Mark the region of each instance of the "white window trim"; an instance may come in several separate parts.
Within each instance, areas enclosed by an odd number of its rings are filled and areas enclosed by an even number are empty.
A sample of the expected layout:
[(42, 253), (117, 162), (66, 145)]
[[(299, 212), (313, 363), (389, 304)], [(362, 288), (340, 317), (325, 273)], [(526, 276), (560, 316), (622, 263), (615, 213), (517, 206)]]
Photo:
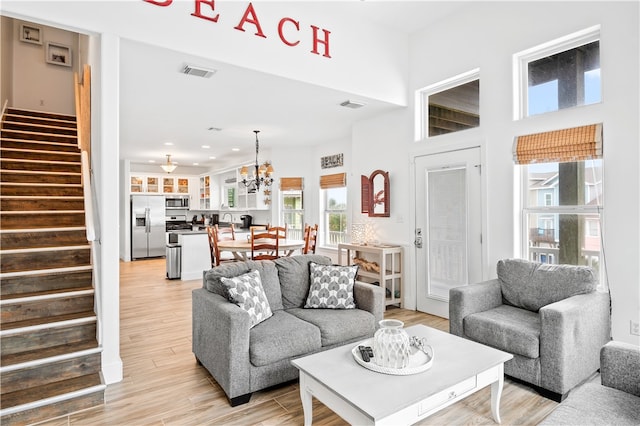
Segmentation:
[(513, 55), (513, 119), (517, 121), (527, 117), (528, 93), (527, 88), (528, 76), (527, 69), (530, 62), (584, 45), (600, 39), (600, 25), (596, 25), (588, 28), (517, 53)]
[(459, 74), (455, 76), (416, 90), (415, 95), (415, 116), (414, 120), (415, 124), (415, 131), (414, 141), (417, 142), (425, 140), (429, 138), (428, 133), (428, 122), (424, 119), (427, 113), (428, 103), (427, 101), (429, 96), (442, 91), (480, 79), (480, 69), (478, 68)]

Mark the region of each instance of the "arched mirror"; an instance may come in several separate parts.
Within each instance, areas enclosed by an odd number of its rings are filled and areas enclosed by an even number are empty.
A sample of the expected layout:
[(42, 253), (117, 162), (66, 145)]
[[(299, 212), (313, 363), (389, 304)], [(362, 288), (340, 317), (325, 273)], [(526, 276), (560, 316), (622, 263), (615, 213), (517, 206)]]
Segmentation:
[(369, 204), (368, 215), (371, 217), (390, 217), (390, 208), (389, 173), (381, 170), (375, 170), (369, 178)]

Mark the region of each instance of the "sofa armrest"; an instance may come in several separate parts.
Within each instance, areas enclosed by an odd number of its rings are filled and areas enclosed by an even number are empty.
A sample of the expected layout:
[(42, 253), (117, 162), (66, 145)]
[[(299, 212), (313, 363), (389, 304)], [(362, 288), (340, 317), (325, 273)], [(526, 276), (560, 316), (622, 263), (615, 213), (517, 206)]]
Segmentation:
[(354, 297), (357, 308), (370, 312), (374, 315), (376, 322), (376, 328), (378, 324), (383, 318), (385, 310), (385, 292), (383, 288), (379, 286), (367, 283), (356, 281), (354, 285)]
[(466, 316), (474, 313), (486, 311), (497, 307), (502, 304), (502, 294), (500, 284), (496, 278), (488, 281), (463, 286), (450, 289), (449, 294), (449, 315), (450, 333), (459, 336), (464, 336), (463, 321)]
[(539, 310), (541, 323), (540, 340), (541, 386), (559, 394), (564, 394), (586, 379), (598, 369), (600, 348), (610, 340), (611, 329), (609, 293), (593, 292), (592, 293), (573, 296), (545, 306)]
[(601, 348), (600, 355), (601, 381), (602, 385), (620, 390), (640, 397), (640, 347), (627, 343), (615, 341), (610, 341)]
[(202, 288), (192, 290), (192, 350), (197, 359), (201, 362), (227, 394), (229, 399), (249, 393), (250, 385), (249, 339), (251, 323), (248, 313), (219, 295)]

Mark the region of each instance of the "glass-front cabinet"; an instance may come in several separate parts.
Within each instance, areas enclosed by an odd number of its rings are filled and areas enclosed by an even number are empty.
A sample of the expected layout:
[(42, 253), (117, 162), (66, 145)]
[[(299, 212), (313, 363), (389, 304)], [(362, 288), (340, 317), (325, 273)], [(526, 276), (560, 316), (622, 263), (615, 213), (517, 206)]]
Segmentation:
[(175, 193), (186, 194), (190, 194), (190, 188), (189, 177), (177, 177), (162, 175), (145, 175), (131, 174), (129, 180), (129, 191), (132, 193), (142, 193), (171, 194)]

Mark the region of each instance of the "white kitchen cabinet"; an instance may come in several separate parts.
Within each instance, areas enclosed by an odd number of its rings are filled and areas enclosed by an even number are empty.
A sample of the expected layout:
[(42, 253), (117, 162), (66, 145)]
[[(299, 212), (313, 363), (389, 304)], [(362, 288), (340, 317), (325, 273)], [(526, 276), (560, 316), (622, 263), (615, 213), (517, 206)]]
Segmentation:
[[(356, 280), (373, 284), (376, 283), (385, 289), (386, 297), (385, 305), (398, 305), (402, 308), (402, 287), (403, 283), (402, 256), (403, 250), (401, 246), (380, 245), (376, 246), (351, 244), (338, 244), (338, 263), (341, 265), (351, 265), (355, 263), (360, 263)], [(374, 261), (377, 266), (377, 271), (375, 268)]]
[(166, 174), (144, 174), (130, 173), (129, 180), (129, 193), (136, 193), (169, 194), (186, 194), (191, 195), (192, 183), (190, 176), (169, 176)]

